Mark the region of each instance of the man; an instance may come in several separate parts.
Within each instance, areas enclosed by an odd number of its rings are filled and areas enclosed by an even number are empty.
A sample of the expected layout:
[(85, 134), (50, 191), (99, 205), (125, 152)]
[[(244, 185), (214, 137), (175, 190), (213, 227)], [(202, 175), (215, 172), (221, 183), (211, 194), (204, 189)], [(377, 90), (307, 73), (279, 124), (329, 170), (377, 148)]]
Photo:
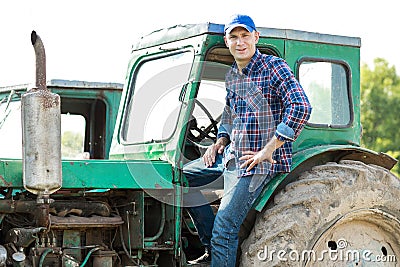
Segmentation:
[(211, 266), (219, 267), (226, 266), (235, 266), (238, 243), (238, 234), (242, 223), (266, 183), (277, 174), (290, 171), (292, 155), (292, 143), (300, 133), (309, 118), (311, 111), (311, 107), (303, 89), (284, 60), (275, 56), (261, 54), (256, 47), (259, 39), (259, 34), (252, 19), (246, 15), (234, 15), (225, 26), (224, 41), (235, 61), (231, 69), (226, 76), (226, 106), (223, 112), (216, 143), (209, 147), (203, 157), (204, 164), (208, 167), (214, 167), (219, 154), (223, 153), (224, 175), (224, 195), (215, 218), (211, 242)]

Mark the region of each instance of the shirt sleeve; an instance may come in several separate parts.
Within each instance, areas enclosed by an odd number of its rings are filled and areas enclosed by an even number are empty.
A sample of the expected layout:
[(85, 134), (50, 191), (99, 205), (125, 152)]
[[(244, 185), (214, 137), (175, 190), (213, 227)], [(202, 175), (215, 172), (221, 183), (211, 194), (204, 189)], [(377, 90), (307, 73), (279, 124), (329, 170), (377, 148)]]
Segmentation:
[(293, 141), (297, 138), (310, 116), (312, 108), (306, 95), (302, 87), (287, 64), (283, 59), (278, 59), (273, 62), (272, 72), (273, 74), (272, 82), (282, 99), (284, 109), (283, 114), (282, 121), (278, 124), (275, 135), (280, 141)]
[(230, 107), (228, 98), (226, 96), (226, 104), (223, 111), (221, 119), (221, 123), (218, 130), (217, 138), (224, 137), (228, 139), (229, 141), (231, 140), (230, 135), (231, 137), (232, 127), (231, 109)]

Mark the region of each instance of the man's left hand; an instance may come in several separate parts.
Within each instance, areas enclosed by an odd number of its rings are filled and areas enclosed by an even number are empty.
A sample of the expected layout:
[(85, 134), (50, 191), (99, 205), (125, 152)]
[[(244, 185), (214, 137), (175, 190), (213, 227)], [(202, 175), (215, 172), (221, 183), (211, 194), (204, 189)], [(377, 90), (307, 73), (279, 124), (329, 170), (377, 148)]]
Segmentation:
[(266, 145), (263, 149), (257, 152), (251, 151), (245, 151), (239, 159), (240, 160), (245, 160), (245, 162), (239, 167), (242, 168), (247, 167), (246, 171), (248, 172), (249, 171), (260, 162), (265, 161), (269, 162), (273, 164), (277, 162), (273, 159), (273, 152), (284, 144), (284, 142), (279, 140), (274, 136)]

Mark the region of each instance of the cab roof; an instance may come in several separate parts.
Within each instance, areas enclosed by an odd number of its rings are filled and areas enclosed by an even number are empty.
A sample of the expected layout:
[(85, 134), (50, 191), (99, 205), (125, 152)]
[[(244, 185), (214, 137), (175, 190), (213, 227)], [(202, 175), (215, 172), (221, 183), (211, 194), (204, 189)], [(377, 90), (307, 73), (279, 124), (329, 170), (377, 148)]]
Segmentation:
[[(123, 88), (123, 84), (119, 83), (103, 82), (95, 82), (75, 80), (51, 79), (53, 80), (46, 81), (46, 87), (51, 88), (63, 88), (86, 89), (100, 89), (121, 90), (121, 92)], [(24, 91), (34, 87), (34, 84), (19, 84), (15, 85), (0, 87), (0, 92), (7, 92), (12, 90), (17, 91)]]
[[(140, 38), (138, 42), (132, 45), (132, 51), (138, 50), (189, 38), (201, 35), (209, 34), (214, 35), (224, 35), (224, 24), (206, 23), (202, 23), (200, 24), (196, 24), (176, 25), (171, 27), (158, 30)], [(358, 37), (354, 37), (326, 34), (288, 29), (282, 29), (262, 27), (257, 27), (257, 29), (260, 33), (261, 38), (266, 37), (290, 40), (294, 40), (341, 45), (346, 46), (361, 47), (361, 39)]]

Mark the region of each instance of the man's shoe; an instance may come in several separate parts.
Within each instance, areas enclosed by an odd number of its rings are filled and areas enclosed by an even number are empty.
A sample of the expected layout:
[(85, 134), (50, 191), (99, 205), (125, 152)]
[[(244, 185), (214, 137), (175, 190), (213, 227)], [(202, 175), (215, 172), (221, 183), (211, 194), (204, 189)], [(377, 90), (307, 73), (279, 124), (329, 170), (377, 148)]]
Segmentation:
[(190, 261), (187, 262), (190, 264), (195, 264), (206, 263), (210, 263), (211, 261), (211, 255), (207, 252), (198, 258), (194, 260)]

